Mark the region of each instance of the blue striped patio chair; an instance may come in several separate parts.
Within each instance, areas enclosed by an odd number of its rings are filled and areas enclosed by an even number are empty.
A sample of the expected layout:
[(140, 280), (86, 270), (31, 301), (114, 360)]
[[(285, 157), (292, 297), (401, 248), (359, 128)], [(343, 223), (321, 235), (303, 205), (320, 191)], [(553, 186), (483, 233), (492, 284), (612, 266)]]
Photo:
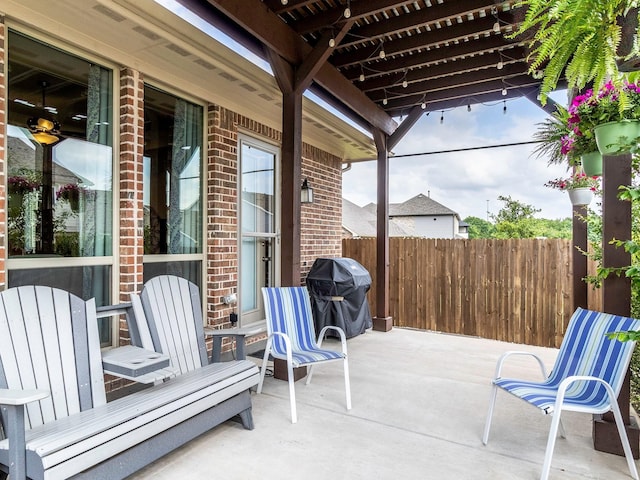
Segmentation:
[[(268, 338), (265, 350), (257, 392), (261, 394), (269, 354), (274, 358), (286, 360), (287, 367), (292, 424), (297, 422), (293, 368), (308, 366), (309, 370), (307, 377), (306, 384), (310, 383), (314, 365), (321, 363), (344, 361), (344, 373), (347, 409), (351, 409), (351, 401), (346, 340), (345, 334), (339, 327), (331, 326), (324, 327), (319, 334), (316, 342), (309, 295), (307, 289), (303, 287), (269, 287), (262, 289), (266, 313)], [(327, 330), (337, 330), (341, 340), (342, 352), (334, 351), (321, 348), (321, 343)]]
[[(617, 401), (631, 358), (635, 342), (623, 342), (609, 339), (606, 333), (640, 329), (640, 320), (586, 310), (578, 308), (571, 318), (551, 374), (547, 376), (543, 362), (537, 355), (528, 352), (510, 351), (505, 353), (498, 359), (482, 443), (487, 444), (498, 389), (502, 389), (538, 408), (545, 414), (553, 414), (541, 476), (541, 480), (548, 479), (558, 428), (563, 439), (566, 435), (561, 422), (561, 412), (565, 410), (595, 414), (601, 414), (612, 411), (615, 419), (631, 475), (634, 479), (638, 480), (638, 475), (621, 413)], [(534, 357), (540, 366), (544, 380), (539, 382), (501, 377), (501, 372), (505, 360), (512, 355), (529, 355)]]

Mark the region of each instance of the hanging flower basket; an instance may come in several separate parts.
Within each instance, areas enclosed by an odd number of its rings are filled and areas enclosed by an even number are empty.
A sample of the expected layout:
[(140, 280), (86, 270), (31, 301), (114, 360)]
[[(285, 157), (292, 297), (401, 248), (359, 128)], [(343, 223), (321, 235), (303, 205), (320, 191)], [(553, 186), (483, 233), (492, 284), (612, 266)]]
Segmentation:
[(598, 150), (593, 152), (587, 153), (581, 155), (581, 162), (583, 171), (586, 175), (590, 177), (597, 176), (601, 176), (603, 171), (602, 160), (603, 162), (602, 155)]
[(619, 155), (629, 153), (631, 144), (640, 136), (640, 120), (621, 120), (623, 121), (609, 122), (599, 125), (594, 128), (594, 132), (599, 151), (603, 155)]
[(567, 190), (571, 202), (573, 206), (589, 205), (593, 198), (593, 190), (588, 187), (582, 187), (580, 188), (569, 189)]
[(67, 201), (71, 210), (75, 212), (79, 211), (80, 195), (81, 187), (75, 184), (68, 184), (63, 186), (57, 191), (56, 196), (56, 200), (63, 200)]

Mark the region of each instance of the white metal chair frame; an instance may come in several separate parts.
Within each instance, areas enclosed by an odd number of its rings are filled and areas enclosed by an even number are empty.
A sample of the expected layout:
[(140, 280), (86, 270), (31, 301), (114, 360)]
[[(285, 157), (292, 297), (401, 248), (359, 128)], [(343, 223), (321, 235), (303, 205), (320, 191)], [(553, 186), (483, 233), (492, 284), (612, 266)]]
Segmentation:
[[(305, 384), (308, 385), (311, 381), (315, 364), (339, 361), (344, 361), (344, 375), (346, 398), (346, 407), (348, 411), (352, 407), (351, 398), (346, 337), (341, 328), (334, 326), (325, 326), (318, 335), (317, 340), (313, 338), (313, 325), (311, 317), (311, 308), (308, 293), (304, 287), (269, 287), (262, 289), (264, 297), (267, 320), (268, 337), (263, 358), (257, 393), (261, 394), (268, 361), (270, 355), (276, 358), (286, 360), (292, 424), (297, 422), (297, 415), (293, 369), (299, 367), (309, 366), (309, 370)], [(307, 318), (296, 319), (295, 325), (310, 329), (306, 333), (310, 335), (309, 349), (294, 348), (289, 334), (274, 330), (275, 319), (273, 319), (269, 305), (271, 300), (268, 294), (269, 289), (277, 294), (285, 293), (290, 296), (294, 289), (303, 294), (304, 302), (302, 314)], [(323, 339), (328, 330), (336, 331), (340, 338), (342, 355), (336, 357), (334, 351), (321, 349)], [(331, 353), (333, 358), (319, 360), (315, 359), (305, 362), (295, 361), (293, 357), (294, 353), (308, 353), (306, 352), (325, 353)], [(281, 338), (284, 344), (285, 353), (277, 352), (274, 348), (274, 341), (276, 337)]]
[[(612, 410), (630, 473), (635, 480), (640, 480), (638, 474), (623, 420), (617, 400), (617, 393), (609, 382), (596, 376), (579, 374), (585, 364), (588, 368), (598, 356), (593, 353), (602, 345), (586, 344), (594, 350), (584, 355), (585, 361), (576, 362), (580, 367), (567, 366), (566, 359), (573, 355), (585, 353), (571, 343), (576, 339), (572, 337), (568, 342), (570, 346), (566, 349), (564, 340), (550, 378), (547, 375), (542, 358), (530, 352), (510, 351), (503, 353), (497, 363), (490, 399), (488, 412), (482, 440), (483, 444), (487, 445), (498, 388), (502, 388), (496, 382), (507, 381), (514, 383), (506, 391), (542, 409), (543, 413), (552, 414), (552, 418), (540, 480), (547, 480), (550, 473), (551, 463), (556, 440), (559, 431), (562, 438), (567, 437), (561, 421), (561, 414), (564, 410), (595, 414), (602, 414)], [(521, 386), (516, 379), (502, 379), (502, 369), (506, 360), (513, 355), (525, 355), (533, 357), (540, 367), (543, 379), (540, 383), (522, 381)], [(571, 330), (579, 331), (578, 322), (593, 322), (600, 321), (604, 326), (599, 330), (591, 324), (584, 329), (596, 330), (596, 335), (603, 335), (609, 331), (608, 325), (621, 325), (620, 321), (627, 321), (626, 328), (637, 329), (639, 324), (637, 320), (578, 309), (574, 315), (565, 335), (565, 341), (571, 334)], [(579, 390), (581, 384), (583, 391), (589, 384), (594, 388), (594, 384), (603, 385), (609, 402), (600, 401), (598, 405), (590, 405), (588, 399), (577, 397), (575, 391), (570, 390), (573, 385)], [(628, 365), (633, 350), (631, 342), (620, 355), (616, 370), (618, 375), (612, 375), (618, 392)], [(541, 395), (538, 399), (524, 398), (528, 386)], [(545, 400), (542, 406), (539, 398), (555, 396), (555, 402), (551, 404)], [(568, 371), (568, 375), (562, 379), (562, 374), (558, 375), (559, 371)], [(573, 402), (564, 402), (568, 396), (573, 396)], [(523, 391), (512, 391), (519, 388)]]

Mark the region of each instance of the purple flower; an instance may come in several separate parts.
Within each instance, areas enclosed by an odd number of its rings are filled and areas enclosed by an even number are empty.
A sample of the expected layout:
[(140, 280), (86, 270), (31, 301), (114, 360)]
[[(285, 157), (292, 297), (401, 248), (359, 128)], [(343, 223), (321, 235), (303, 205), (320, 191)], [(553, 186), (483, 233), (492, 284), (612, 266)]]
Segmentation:
[(563, 136), (561, 139), (561, 151), (562, 155), (567, 155), (573, 148), (573, 144), (574, 146), (575, 139), (569, 136)]

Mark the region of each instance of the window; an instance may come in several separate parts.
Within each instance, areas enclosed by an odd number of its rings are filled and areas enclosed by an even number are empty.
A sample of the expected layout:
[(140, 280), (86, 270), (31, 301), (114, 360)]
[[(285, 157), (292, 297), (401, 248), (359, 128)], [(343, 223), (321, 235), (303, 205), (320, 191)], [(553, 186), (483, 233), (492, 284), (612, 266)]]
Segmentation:
[[(8, 36), (7, 166), (7, 217), (8, 287), (30, 284), (43, 285), (65, 289), (84, 299), (95, 298), (98, 306), (112, 304), (113, 226), (112, 182), (113, 172), (113, 79), (111, 70), (10, 30)], [(112, 343), (112, 322), (100, 321), (101, 340), (104, 346)]]
[(112, 74), (109, 70), (11, 31), (9, 35), (8, 130), (7, 138), (8, 246), (9, 257), (44, 256), (86, 257), (112, 255), (112, 168), (113, 163), (112, 140)]
[[(199, 106), (150, 86), (145, 86), (145, 108), (144, 193), (144, 232), (145, 278), (152, 278), (146, 274), (151, 272), (172, 273), (200, 283), (203, 251), (202, 168), (203, 108)], [(158, 262), (166, 264), (151, 266), (147, 264)], [(164, 255), (173, 255), (168, 260)]]

